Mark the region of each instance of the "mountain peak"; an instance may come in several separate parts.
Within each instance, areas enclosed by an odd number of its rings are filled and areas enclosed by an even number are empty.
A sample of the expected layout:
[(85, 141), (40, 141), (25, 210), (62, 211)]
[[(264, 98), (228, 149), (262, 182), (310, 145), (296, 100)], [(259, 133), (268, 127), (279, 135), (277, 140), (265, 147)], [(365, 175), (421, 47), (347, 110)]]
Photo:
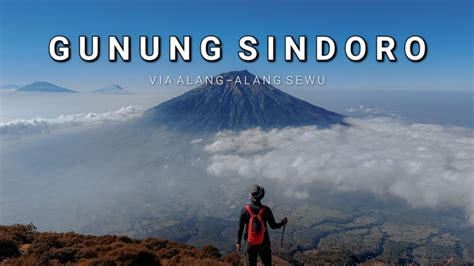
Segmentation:
[(23, 92), (59, 92), (64, 93), (62, 92), (69, 93), (77, 93), (77, 91), (72, 90), (64, 88), (48, 82), (44, 81), (37, 81), (39, 82), (34, 82), (28, 85), (19, 88), (14, 91)]
[[(343, 121), (344, 116), (324, 109), (292, 96), (264, 82), (246, 70), (223, 73), (218, 75), (224, 79), (219, 83), (215, 82), (202, 85), (151, 109), (146, 112), (145, 117), (151, 123), (164, 125), (183, 130), (198, 131), (241, 130), (256, 127), (267, 129), (293, 126), (314, 125), (322, 127), (327, 127), (333, 124), (347, 124)], [(261, 82), (253, 82), (256, 78)]]
[(220, 74), (221, 75), (224, 77), (234, 77), (238, 76), (243, 77), (245, 76), (250, 77), (256, 77), (246, 69), (242, 70), (239, 70), (231, 71)]
[(224, 82), (234, 82), (234, 84), (238, 77), (243, 84), (244, 80), (248, 81), (252, 81), (256, 78), (258, 78), (253, 74), (249, 72), (249, 71), (245, 69), (245, 70), (236, 71), (232, 71), (216, 75), (223, 78)]
[(122, 88), (121, 86), (117, 84), (113, 84), (106, 87), (116, 88), (115, 89), (123, 90), (123, 86)]
[(121, 86), (117, 84), (112, 84), (105, 87), (93, 91), (93, 93), (104, 94), (133, 94), (126, 90)]

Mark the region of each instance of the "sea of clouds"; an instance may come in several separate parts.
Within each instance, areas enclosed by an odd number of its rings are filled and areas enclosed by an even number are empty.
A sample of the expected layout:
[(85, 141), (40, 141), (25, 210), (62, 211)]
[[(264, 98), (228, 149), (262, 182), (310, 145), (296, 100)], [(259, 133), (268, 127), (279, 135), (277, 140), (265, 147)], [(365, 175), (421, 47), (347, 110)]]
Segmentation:
[(144, 109), (134, 106), (127, 106), (114, 111), (99, 113), (90, 113), (66, 115), (62, 115), (56, 118), (47, 119), (43, 118), (39, 118), (24, 120), (16, 120), (5, 123), (0, 123), (0, 135), (25, 135), (37, 133), (47, 133), (54, 130), (89, 125), (95, 125), (110, 122), (125, 121), (142, 115)]
[[(265, 131), (257, 128), (239, 132), (223, 131), (216, 134), (211, 140), (195, 136), (192, 141), (186, 140), (187, 145), (202, 145), (208, 161), (201, 166), (211, 177), (224, 178), (249, 178), (266, 178), (276, 182), (286, 189), (284, 196), (302, 200), (311, 198), (311, 187), (325, 186), (338, 191), (351, 191), (369, 193), (380, 196), (388, 195), (398, 197), (414, 207), (449, 208), (459, 208), (464, 210), (470, 222), (474, 224), (474, 134), (472, 129), (426, 124), (409, 123), (397, 118), (390, 117), (364, 118), (347, 118), (351, 126), (337, 126), (322, 129), (312, 126), (269, 130)], [(141, 116), (143, 112), (139, 107), (129, 106), (113, 112), (64, 115), (54, 119), (42, 119), (20, 120), (0, 124), (0, 141), (9, 141), (10, 137), (32, 134), (46, 134), (63, 129), (71, 129), (71, 135), (77, 129), (86, 126), (125, 121)], [(155, 155), (157, 147), (147, 146), (127, 146), (127, 154), (139, 154), (133, 156), (124, 155), (123, 159), (133, 165), (147, 159), (140, 154), (147, 154), (148, 149)], [(100, 150), (109, 154), (103, 154), (100, 158), (107, 158), (116, 153), (116, 147), (128, 142), (131, 135), (124, 132), (122, 139), (110, 150)], [(98, 159), (86, 155), (74, 161), (81, 161), (83, 169), (95, 169), (87, 165)], [(66, 167), (60, 165), (52, 166), (46, 163), (43, 170), (47, 173)], [(93, 141), (99, 141), (97, 147), (102, 145), (101, 139), (110, 139), (109, 135), (94, 136)], [(151, 169), (130, 169), (147, 175), (156, 171)], [(12, 176), (30, 171), (21, 165), (19, 172), (10, 172)], [(132, 134), (134, 138), (139, 138), (136, 143), (142, 143), (140, 135)], [(54, 150), (67, 149), (60, 145), (54, 145)], [(32, 152), (25, 149), (25, 157)], [(4, 161), (9, 157), (0, 154)], [(23, 151), (16, 158), (23, 156)]]
[(350, 127), (337, 126), (327, 129), (319, 129), (312, 126), (265, 131), (258, 129), (235, 132), (226, 131), (216, 134), (212, 143), (203, 148), (212, 155), (207, 170), (212, 175), (223, 177), (240, 177), (247, 178), (262, 177), (277, 181), (288, 188), (285, 195), (300, 199), (312, 196), (304, 187), (324, 185), (339, 191), (355, 191), (372, 193), (382, 196), (388, 194), (403, 199), (414, 207), (448, 208), (452, 207), (464, 209), (470, 223), (474, 223), (474, 139), (472, 130), (461, 128), (449, 128), (437, 125), (423, 124), (409, 124), (393, 118), (383, 118), (361, 119), (349, 118)]

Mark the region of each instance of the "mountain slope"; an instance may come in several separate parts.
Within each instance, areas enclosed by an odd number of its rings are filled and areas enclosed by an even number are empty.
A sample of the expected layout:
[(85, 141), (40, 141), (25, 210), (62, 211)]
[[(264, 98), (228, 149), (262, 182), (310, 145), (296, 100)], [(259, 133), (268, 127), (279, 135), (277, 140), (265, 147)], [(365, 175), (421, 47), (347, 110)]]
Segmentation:
[(345, 124), (343, 116), (316, 106), (292, 96), (270, 85), (261, 83), (257, 84), (253, 83), (256, 76), (245, 70), (229, 72), (219, 75), (223, 77), (224, 82), (220, 85), (215, 82), (211, 84), (205, 84), (159, 105), (147, 111), (145, 117), (155, 123), (186, 130), (215, 131), (226, 129), (239, 130), (257, 127), (266, 128), (278, 128), (290, 126), (316, 125), (322, 127), (327, 127), (333, 124)]
[(92, 93), (103, 94), (110, 94), (119, 95), (132, 94), (119, 85), (115, 84), (114, 84), (98, 89), (92, 92)]
[[(132, 265), (220, 265), (224, 266), (239, 265), (245, 265), (245, 257), (235, 252), (222, 256), (219, 250), (211, 245), (205, 245), (200, 248), (194, 246), (151, 237), (144, 239), (132, 239), (126, 236), (106, 235), (102, 236), (84, 235), (71, 232), (64, 233), (52, 232), (37, 232), (35, 226), (31, 224), (27, 225), (16, 224), (9, 226), (0, 225), (0, 265), (12, 265)], [(274, 255), (273, 260), (273, 266), (289, 266), (286, 261)]]
[(140, 240), (131, 239), (125, 236), (99, 236), (83, 235), (71, 232), (65, 233), (46, 232), (42, 233), (35, 231), (34, 225), (20, 225), (0, 226), (0, 265), (115, 265), (236, 265), (239, 260), (238, 254), (232, 254), (222, 257), (218, 249), (209, 245), (199, 248), (166, 240), (151, 238)]
[(15, 90), (15, 91), (20, 92), (45, 92), (64, 93), (77, 93), (77, 91), (72, 90), (61, 87), (47, 82), (34, 82), (34, 83), (21, 87)]

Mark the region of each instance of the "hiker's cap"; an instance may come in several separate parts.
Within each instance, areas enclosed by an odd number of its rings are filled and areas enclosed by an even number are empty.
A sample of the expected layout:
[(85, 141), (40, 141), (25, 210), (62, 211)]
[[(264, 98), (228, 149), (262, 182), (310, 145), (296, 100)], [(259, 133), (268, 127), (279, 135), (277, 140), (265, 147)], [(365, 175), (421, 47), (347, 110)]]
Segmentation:
[(249, 189), (249, 193), (253, 199), (257, 200), (261, 200), (264, 196), (265, 195), (265, 191), (263, 187), (258, 185), (259, 184), (253, 184)]

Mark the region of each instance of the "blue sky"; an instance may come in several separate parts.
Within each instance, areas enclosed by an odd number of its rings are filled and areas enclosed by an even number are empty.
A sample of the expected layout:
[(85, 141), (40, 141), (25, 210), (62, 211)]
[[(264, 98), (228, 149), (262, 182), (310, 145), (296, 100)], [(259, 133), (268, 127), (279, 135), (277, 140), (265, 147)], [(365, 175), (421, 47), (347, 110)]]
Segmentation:
[[(17, 1), (7, 0), (0, 3), (1, 27), (0, 47), (1, 55), (1, 74), (0, 83), (24, 85), (38, 80), (44, 80), (75, 89), (87, 90), (113, 83), (118, 83), (129, 87), (148, 87), (148, 75), (213, 74), (239, 69), (247, 69), (258, 75), (315, 74), (326, 75), (328, 79), (328, 88), (346, 90), (472, 90), (473, 59), (472, 52), (472, 1), (208, 1)], [(106, 49), (101, 52), (101, 58), (95, 63), (86, 63), (78, 59), (77, 40), (79, 35), (101, 35), (102, 47), (106, 48), (106, 37), (110, 35), (130, 35), (132, 39), (132, 63), (108, 63)], [(238, 39), (247, 33), (261, 39), (260, 52), (265, 53), (265, 37), (272, 34), (277, 37), (277, 63), (268, 63), (263, 53), (257, 62), (245, 63), (238, 58)], [(193, 39), (193, 61), (189, 63), (169, 63), (167, 57), (167, 39), (169, 35), (191, 35)], [(309, 57), (307, 62), (288, 63), (283, 60), (283, 39), (285, 35), (306, 35), (309, 39)], [(138, 39), (140, 35), (159, 35), (163, 38), (161, 59), (153, 63), (142, 62), (138, 57)], [(328, 35), (335, 39), (338, 45), (338, 53), (336, 59), (327, 64), (314, 61), (314, 39), (315, 35)], [(376, 35), (392, 35), (398, 42), (396, 54), (399, 60), (395, 63), (377, 63), (375, 59), (375, 39)], [(218, 35), (223, 43), (223, 59), (217, 63), (206, 63), (199, 54), (199, 40), (206, 35)], [(66, 63), (56, 63), (48, 55), (48, 41), (55, 35), (66, 35), (72, 42), (72, 60)], [(343, 52), (344, 41), (351, 35), (362, 35), (368, 43), (368, 56), (363, 62), (355, 63), (348, 61)], [(422, 63), (412, 63), (405, 58), (403, 51), (404, 42), (410, 35), (420, 35), (427, 41), (428, 55)]]

